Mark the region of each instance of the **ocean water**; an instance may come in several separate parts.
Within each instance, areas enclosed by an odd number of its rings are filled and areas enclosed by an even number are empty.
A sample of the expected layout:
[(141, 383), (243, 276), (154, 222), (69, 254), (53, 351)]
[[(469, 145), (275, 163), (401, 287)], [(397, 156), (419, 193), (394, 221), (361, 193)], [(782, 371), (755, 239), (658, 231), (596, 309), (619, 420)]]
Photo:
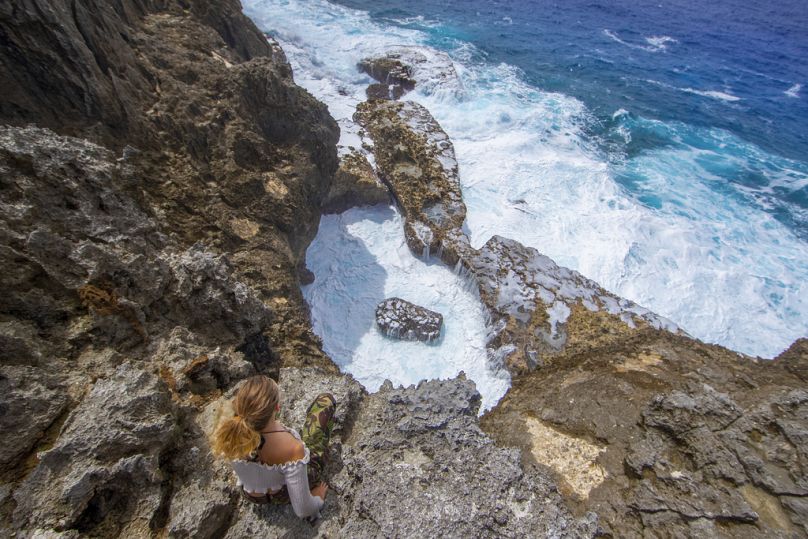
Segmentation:
[[(670, 318), (695, 337), (753, 355), (771, 357), (808, 332), (808, 98), (808, 47), (806, 6), (797, 2), (750, 6), (736, 0), (714, 3), (670, 2), (642, 5), (620, 0), (613, 2), (389, 2), (302, 0), (244, 0), (245, 12), (264, 30), (280, 41), (292, 64), (296, 81), (324, 102), (342, 127), (342, 146), (360, 144), (351, 117), (370, 79), (355, 69), (359, 59), (398, 46), (419, 47), (434, 60), (415, 74), (421, 84), (406, 97), (426, 105), (454, 141), (468, 215), (465, 227), (476, 247), (495, 234), (512, 237), (599, 282), (606, 288)], [(320, 320), (314, 324), (329, 351), (341, 348), (343, 369), (358, 358), (356, 348), (340, 345), (345, 304), (327, 305), (327, 289), (303, 291)], [(321, 282), (359, 294), (363, 285), (337, 268), (357, 262), (342, 250), (332, 263), (310, 268)], [(389, 224), (399, 216), (369, 221), (376, 242), (397, 245)], [(319, 234), (332, 235), (343, 225), (326, 217)], [(384, 349), (401, 365), (409, 352), (398, 346)], [(372, 374), (356, 363), (354, 373), (376, 383), (382, 372)], [(362, 324), (349, 330), (362, 337), (375, 330)], [(447, 60), (455, 67), (456, 77), (443, 77)], [(310, 262), (324, 246), (316, 241), (309, 250)], [(463, 355), (448, 347), (441, 353)], [(380, 340), (374, 353), (382, 359)]]

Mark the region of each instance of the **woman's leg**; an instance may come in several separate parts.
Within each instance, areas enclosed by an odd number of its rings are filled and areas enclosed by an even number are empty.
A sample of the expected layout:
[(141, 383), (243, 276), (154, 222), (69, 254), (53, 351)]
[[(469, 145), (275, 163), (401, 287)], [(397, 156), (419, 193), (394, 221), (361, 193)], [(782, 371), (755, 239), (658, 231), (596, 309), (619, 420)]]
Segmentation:
[(308, 408), (301, 436), (302, 439), (310, 451), (309, 480), (312, 487), (323, 480), (322, 475), (330, 437), (334, 424), (334, 418), (336, 407), (336, 401), (331, 394), (324, 393), (319, 395)]

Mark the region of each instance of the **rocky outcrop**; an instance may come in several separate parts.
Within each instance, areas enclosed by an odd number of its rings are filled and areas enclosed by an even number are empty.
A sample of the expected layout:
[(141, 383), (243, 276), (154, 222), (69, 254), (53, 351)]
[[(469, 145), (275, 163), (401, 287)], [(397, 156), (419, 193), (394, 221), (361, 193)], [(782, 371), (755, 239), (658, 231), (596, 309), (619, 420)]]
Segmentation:
[[(517, 379), (499, 406), (483, 419), (483, 428), (503, 444), (521, 447), (529, 460), (552, 467), (567, 498), (600, 515), (603, 529), (616, 536), (640, 536), (663, 528), (672, 536), (796, 537), (808, 533), (802, 508), (808, 492), (803, 440), (808, 432), (808, 398), (803, 381), (789, 372), (784, 361), (752, 361), (722, 348), (647, 327), (631, 337), (600, 348), (568, 352), (554, 364)], [(601, 479), (582, 491), (575, 492), (576, 476), (550, 460), (543, 439), (565, 435), (580, 444), (597, 440), (600, 450), (590, 461), (602, 469)]]
[(265, 332), (279, 355), (299, 364), (317, 357), (321, 365), (329, 365), (311, 333), (298, 283), (306, 246), (316, 232), (321, 202), (328, 191), (336, 166), (337, 127), (324, 106), (294, 84), (288, 63), (241, 12), (239, 3), (229, 0), (195, 2), (190, 8), (181, 2), (149, 2), (129, 0), (113, 5), (106, 2), (44, 2), (33, 0), (0, 12), (0, 30), (4, 36), (2, 83), (7, 95), (0, 110), (0, 121), (16, 125), (34, 122), (63, 134), (81, 135), (106, 148), (131, 171), (119, 197), (129, 197), (140, 210), (158, 222), (162, 236), (150, 234), (156, 240), (175, 244), (180, 251), (200, 242), (215, 253), (228, 253), (228, 261), (246, 284), (254, 287), (275, 313)]
[(465, 249), (459, 266), (477, 285), (481, 299), (488, 312), (492, 326), (498, 329), (488, 344), (496, 356), (504, 359), (506, 365), (512, 373), (525, 373), (553, 361), (559, 352), (569, 353), (593, 349), (631, 334), (639, 328), (648, 327), (678, 332), (678, 327), (670, 321), (632, 302), (609, 293), (593, 281), (570, 269), (558, 266), (549, 258), (530, 248), (510, 239), (494, 236), (479, 250)]
[(424, 107), (414, 102), (368, 101), (358, 105), (354, 118), (365, 130), (374, 143), (374, 154), (380, 177), (389, 187), (405, 218), (405, 234), (408, 246), (415, 254), (425, 256), (448, 244), (443, 240), (448, 236), (458, 234), (465, 218), (466, 209), (461, 196), (457, 164), (452, 143), (439, 125)]
[(289, 425), (300, 425), (307, 405), (323, 388), (334, 392), (340, 411), (331, 462), (331, 487), (322, 519), (313, 527), (294, 516), (289, 507), (259, 508), (242, 503), (226, 536), (402, 537), (440, 536), (461, 537), (521, 537), (527, 535), (567, 537), (589, 537), (597, 533), (597, 519), (593, 513), (576, 518), (566, 508), (548, 475), (538, 467), (521, 468), (519, 451), (497, 447), (476, 425), (480, 398), (472, 383), (462, 375), (452, 380), (423, 382), (416, 387), (394, 389), (389, 383), (378, 392), (367, 396), (356, 383), (345, 377), (323, 376), (311, 370), (283, 369), (280, 376), (284, 387), (297, 388), (285, 412)]
[(495, 361), (503, 361), (512, 373), (526, 372), (548, 361), (563, 349), (578, 346), (586, 348), (627, 335), (644, 325), (679, 332), (675, 324), (627, 300), (615, 296), (575, 271), (560, 267), (547, 257), (510, 239), (495, 236), (479, 250), (472, 247), (462, 227), (466, 212), (462, 197), (453, 145), (438, 123), (424, 107), (411, 101), (397, 102), (370, 100), (359, 105), (355, 117), (372, 141), (379, 174), (389, 187), (405, 218), (405, 236), (411, 252), (427, 259), (432, 253), (473, 282), (486, 309), (492, 328), (487, 347)]
[(352, 150), (340, 157), (340, 163), (330, 190), (323, 202), (322, 213), (341, 213), (353, 207), (362, 206), (370, 206), (378, 204), (386, 204), (390, 202), (390, 195), (388, 189), (378, 178), (375, 171), (364, 154), (356, 150)]
[(0, 454), (0, 535), (87, 536), (220, 535), (229, 523), (236, 498), (225, 465), (214, 460), (199, 421), (206, 406), (248, 376), (260, 371), (277, 377), (280, 364), (311, 365), (336, 373), (311, 329), (299, 286), (305, 250), (316, 231), (321, 207), (337, 167), (337, 127), (324, 106), (294, 84), (284, 56), (241, 13), (240, 4), (227, 0), (196, 2), (45, 2), (33, 0), (0, 7), (0, 83), (5, 91), (0, 111), (0, 277), (4, 293), (0, 305), (0, 420), (8, 445)]
[(15, 528), (91, 531), (96, 534), (135, 536), (146, 536), (162, 502), (162, 475), (159, 464), (160, 456), (171, 444), (176, 433), (173, 404), (167, 387), (157, 376), (150, 374), (131, 364), (124, 364), (110, 377), (98, 382), (77, 408), (72, 411), (53, 448), (38, 455), (39, 464), (14, 492), (16, 508), (12, 516)]
[(399, 298), (387, 298), (376, 307), (375, 320), (378, 328), (386, 335), (393, 338), (431, 342), (439, 338), (443, 322), (443, 315)]
[(426, 93), (447, 90), (456, 95), (463, 91), (451, 58), (446, 54), (427, 47), (407, 46), (387, 49), (383, 53), (362, 59), (358, 64), (358, 69), (376, 79), (378, 83), (369, 85), (367, 91), (367, 99), (385, 99), (396, 100), (417, 86)]

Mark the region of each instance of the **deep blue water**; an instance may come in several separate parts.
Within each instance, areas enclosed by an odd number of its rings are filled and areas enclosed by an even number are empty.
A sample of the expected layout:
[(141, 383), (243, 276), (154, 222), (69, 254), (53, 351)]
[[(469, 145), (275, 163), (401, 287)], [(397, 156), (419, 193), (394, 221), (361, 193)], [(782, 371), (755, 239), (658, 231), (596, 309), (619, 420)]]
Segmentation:
[[(669, 0), (650, 2), (631, 0), (568, 0), (564, 2), (504, 0), (412, 0), (388, 2), (340, 0), (343, 5), (366, 11), (379, 22), (425, 30), (437, 48), (452, 48), (457, 41), (473, 43), (486, 62), (501, 62), (518, 66), (532, 85), (579, 98), (595, 116), (587, 127), (612, 160), (627, 158), (662, 147), (712, 148), (723, 143), (721, 129), (754, 146), (753, 150), (736, 142), (725, 158), (703, 165), (716, 180), (713, 185), (766, 210), (802, 238), (808, 240), (808, 116), (808, 4), (803, 0), (774, 2)], [(659, 201), (643, 185), (641, 178), (629, 166), (615, 178), (641, 202), (652, 206)], [(613, 119), (615, 112), (622, 109), (630, 113)], [(663, 128), (648, 119), (667, 122)]]

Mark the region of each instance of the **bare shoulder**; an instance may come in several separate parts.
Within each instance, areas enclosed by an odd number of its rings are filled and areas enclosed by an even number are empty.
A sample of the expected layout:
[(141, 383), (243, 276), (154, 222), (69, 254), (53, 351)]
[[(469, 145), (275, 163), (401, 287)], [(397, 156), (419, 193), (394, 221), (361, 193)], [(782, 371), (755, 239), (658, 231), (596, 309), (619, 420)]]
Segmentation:
[(291, 435), (277, 434), (272, 437), (265, 445), (262, 451), (262, 460), (267, 463), (272, 464), (281, 464), (302, 459), (305, 455), (305, 447), (303, 443)]

